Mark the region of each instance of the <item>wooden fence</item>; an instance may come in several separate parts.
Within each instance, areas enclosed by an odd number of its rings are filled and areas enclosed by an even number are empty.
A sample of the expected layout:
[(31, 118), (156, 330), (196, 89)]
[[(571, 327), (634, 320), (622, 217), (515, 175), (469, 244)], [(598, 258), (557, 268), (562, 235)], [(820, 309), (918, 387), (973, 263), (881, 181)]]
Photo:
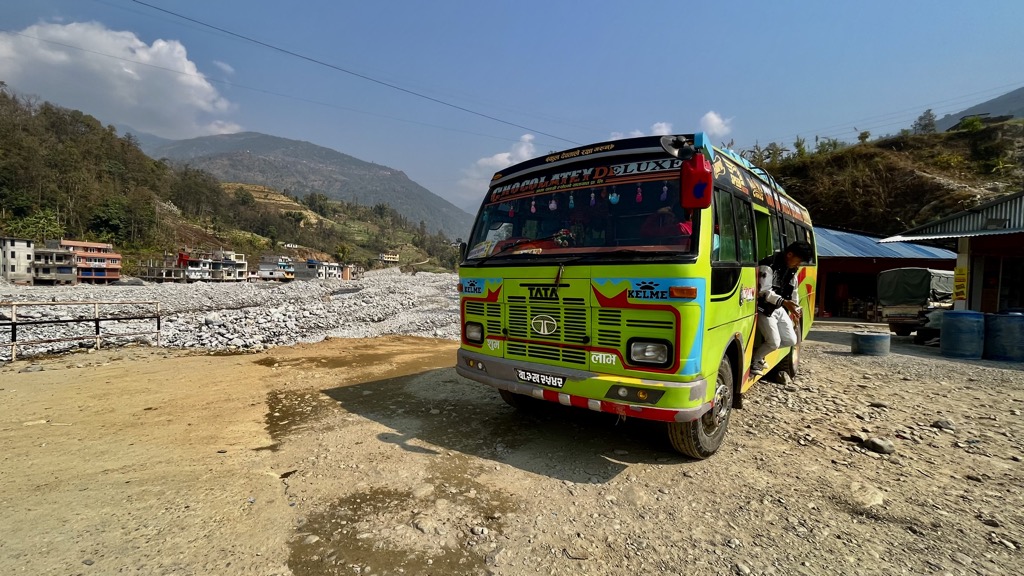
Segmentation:
[[(10, 347), (12, 361), (16, 359), (18, 346), (27, 346), (51, 343), (84, 340), (94, 340), (96, 350), (100, 349), (103, 339), (109, 339), (156, 334), (156, 345), (160, 346), (161, 314), (161, 303), (157, 301), (97, 301), (93, 302), (73, 301), (71, 302), (0, 302), (0, 330), (9, 329), (10, 342), (2, 344)], [(93, 324), (93, 334), (43, 339), (19, 340), (18, 328), (32, 326), (84, 324)], [(70, 307), (72, 306), (85, 307), (91, 310), (91, 315), (79, 313), (77, 318), (37, 318), (38, 314), (22, 314), (26, 319), (18, 319), (18, 309), (50, 309), (56, 307)], [(102, 323), (128, 320), (155, 320), (155, 330), (125, 333), (113, 332), (104, 332)], [(129, 314), (101, 315), (101, 306), (140, 306), (151, 308), (143, 314)]]

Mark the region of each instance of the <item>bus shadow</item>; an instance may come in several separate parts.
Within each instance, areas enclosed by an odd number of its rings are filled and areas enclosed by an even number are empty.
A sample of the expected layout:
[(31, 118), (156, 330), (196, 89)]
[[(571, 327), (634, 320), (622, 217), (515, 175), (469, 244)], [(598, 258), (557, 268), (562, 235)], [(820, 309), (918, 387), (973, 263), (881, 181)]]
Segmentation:
[[(897, 355), (974, 365), (980, 367), (1019, 371), (1024, 371), (1024, 362), (1010, 362), (954, 358), (943, 356), (938, 346), (930, 346), (914, 343), (914, 337), (890, 335), (890, 355)], [(847, 331), (828, 331), (810, 330), (806, 340), (838, 345), (848, 347), (845, 351), (827, 350), (823, 353), (834, 356), (859, 356), (851, 353), (852, 335), (855, 330)]]
[(693, 462), (670, 450), (662, 424), (635, 419), (621, 421), (614, 415), (587, 411), (544, 402), (532, 402), (528, 410), (516, 410), (504, 403), (495, 389), (459, 377), (452, 367), (405, 376), (322, 390), (323, 394), (335, 401), (345, 410), (381, 424), (391, 430), (377, 435), (376, 441), (394, 444), (413, 454), (437, 454), (453, 451), (556, 479), (578, 483), (602, 484), (614, 478), (631, 465), (639, 463), (677, 464)]

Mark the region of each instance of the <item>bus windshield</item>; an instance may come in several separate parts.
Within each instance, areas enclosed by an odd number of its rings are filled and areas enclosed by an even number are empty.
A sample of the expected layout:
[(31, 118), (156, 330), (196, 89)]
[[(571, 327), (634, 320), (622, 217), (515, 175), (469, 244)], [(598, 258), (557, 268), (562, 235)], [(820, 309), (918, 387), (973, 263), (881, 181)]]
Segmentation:
[(581, 163), (552, 170), (533, 171), (518, 178), (514, 176), (496, 182), (491, 188), (478, 216), (468, 245), (467, 262), (497, 256), (530, 254), (559, 255), (590, 254), (597, 256), (625, 251), (691, 255), (696, 253), (699, 235), (699, 213), (695, 218), (679, 205), (679, 164), (673, 159), (627, 158), (600, 165)]

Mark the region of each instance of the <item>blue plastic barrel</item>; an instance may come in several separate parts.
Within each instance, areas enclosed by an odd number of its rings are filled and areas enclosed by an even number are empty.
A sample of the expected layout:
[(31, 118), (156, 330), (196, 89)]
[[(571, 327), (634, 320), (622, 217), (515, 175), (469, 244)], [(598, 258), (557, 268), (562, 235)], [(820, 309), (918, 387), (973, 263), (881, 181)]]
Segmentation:
[(883, 333), (879, 332), (856, 332), (852, 334), (851, 345), (851, 353), (856, 354), (879, 356), (889, 355), (890, 350), (890, 334), (887, 332)]
[(940, 343), (940, 349), (941, 355), (948, 357), (970, 359), (982, 359), (985, 337), (985, 315), (981, 312), (962, 310), (945, 310), (942, 316)]
[(1024, 362), (1024, 314), (986, 314), (985, 319), (985, 337), (983, 353), (983, 358), (988, 359), (1006, 361)]

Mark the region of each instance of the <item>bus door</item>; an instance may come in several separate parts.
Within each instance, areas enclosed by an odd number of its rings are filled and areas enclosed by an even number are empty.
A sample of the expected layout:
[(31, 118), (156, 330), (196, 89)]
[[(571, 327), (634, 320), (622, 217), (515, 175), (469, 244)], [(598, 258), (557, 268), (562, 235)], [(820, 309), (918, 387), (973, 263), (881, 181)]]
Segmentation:
[[(756, 305), (756, 241), (752, 207), (749, 197), (720, 188), (715, 188), (712, 216), (714, 224), (712, 234), (710, 293), (708, 311), (709, 343), (714, 343), (709, 352), (721, 355), (738, 333), (745, 348), (748, 344), (748, 337), (754, 329), (754, 316)], [(748, 357), (736, 372), (743, 375), (749, 362)], [(704, 357), (716, 366), (719, 358)]]

